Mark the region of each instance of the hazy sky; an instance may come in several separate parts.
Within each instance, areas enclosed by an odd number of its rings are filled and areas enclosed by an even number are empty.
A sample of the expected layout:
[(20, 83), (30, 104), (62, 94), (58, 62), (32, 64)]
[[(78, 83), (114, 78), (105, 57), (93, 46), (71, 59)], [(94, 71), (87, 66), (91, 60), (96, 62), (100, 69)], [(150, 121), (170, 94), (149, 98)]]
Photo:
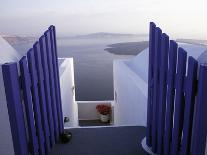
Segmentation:
[(34, 34), (34, 35), (42, 33), (48, 26), (52, 24), (56, 26), (59, 35), (78, 34), (82, 34), (98, 32), (132, 33), (148, 33), (149, 21), (153, 21), (170, 35), (174, 37), (184, 37), (202, 39), (207, 39), (207, 0), (170, 0), (172, 1), (166, 0), (0, 0), (0, 34)]

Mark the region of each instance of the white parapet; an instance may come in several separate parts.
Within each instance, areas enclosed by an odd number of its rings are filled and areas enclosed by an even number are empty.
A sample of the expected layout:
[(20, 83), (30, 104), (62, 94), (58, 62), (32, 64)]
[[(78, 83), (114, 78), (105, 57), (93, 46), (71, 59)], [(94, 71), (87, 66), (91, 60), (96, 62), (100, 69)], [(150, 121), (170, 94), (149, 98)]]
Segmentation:
[(69, 118), (69, 122), (65, 123), (64, 127), (74, 127), (78, 126), (78, 107), (76, 102), (75, 101), (75, 92), (74, 73), (74, 69), (73, 58), (58, 58), (59, 62), (60, 80), (61, 97), (62, 103), (63, 117), (67, 117)]

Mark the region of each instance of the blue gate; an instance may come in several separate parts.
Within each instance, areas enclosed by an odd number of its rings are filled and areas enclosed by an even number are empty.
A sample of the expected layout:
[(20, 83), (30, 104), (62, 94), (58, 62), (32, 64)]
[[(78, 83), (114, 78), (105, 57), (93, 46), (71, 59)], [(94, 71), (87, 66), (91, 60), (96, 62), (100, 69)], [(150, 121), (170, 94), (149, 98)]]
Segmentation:
[(148, 93), (147, 139), (147, 145), (152, 148), (152, 151), (160, 155), (164, 154), (167, 155), (171, 154), (174, 155), (180, 154), (185, 155), (201, 155), (205, 153), (207, 129), (207, 119), (206, 121), (207, 113), (207, 66), (203, 65), (198, 65), (198, 62), (192, 57), (187, 57), (187, 53), (184, 49), (180, 48), (176, 42), (168, 39), (170, 38), (158, 27), (154, 23), (150, 23), (149, 59)]
[(64, 129), (63, 124), (63, 117), (62, 112), (60, 90), (59, 75), (57, 53), (55, 26), (50, 26), (48, 30), (40, 38), (27, 53), (19, 62), (13, 63), (8, 63), (3, 65), (2, 67), (4, 82), (6, 94), (8, 109), (15, 154), (22, 155), (34, 154), (35, 155), (42, 154), (40, 155), (48, 154), (55, 143), (59, 141), (59, 136), (62, 134)]

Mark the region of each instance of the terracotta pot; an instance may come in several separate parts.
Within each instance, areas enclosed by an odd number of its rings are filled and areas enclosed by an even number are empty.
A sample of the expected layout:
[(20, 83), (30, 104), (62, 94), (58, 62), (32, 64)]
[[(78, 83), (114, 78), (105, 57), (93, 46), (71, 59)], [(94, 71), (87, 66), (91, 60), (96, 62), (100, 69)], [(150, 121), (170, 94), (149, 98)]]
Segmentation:
[(105, 123), (109, 121), (110, 117), (110, 115), (109, 114), (105, 115), (100, 114), (100, 118), (101, 122), (104, 122)]

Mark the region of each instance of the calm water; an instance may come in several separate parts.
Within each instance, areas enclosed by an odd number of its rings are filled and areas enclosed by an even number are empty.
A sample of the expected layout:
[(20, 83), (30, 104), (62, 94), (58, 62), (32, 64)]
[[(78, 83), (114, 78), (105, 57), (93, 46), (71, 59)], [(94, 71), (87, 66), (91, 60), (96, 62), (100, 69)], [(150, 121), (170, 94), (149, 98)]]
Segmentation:
[[(76, 100), (113, 100), (113, 59), (122, 59), (131, 58), (134, 56), (119, 55), (115, 55), (103, 50), (108, 46), (106, 45), (123, 42), (127, 42), (142, 41), (147, 39), (142, 37), (138, 38), (130, 38), (98, 39), (58, 39), (58, 53), (59, 57), (73, 57), (74, 59), (75, 80), (76, 94)], [(18, 51), (23, 54), (33, 45), (31, 44), (19, 44), (13, 46)]]

